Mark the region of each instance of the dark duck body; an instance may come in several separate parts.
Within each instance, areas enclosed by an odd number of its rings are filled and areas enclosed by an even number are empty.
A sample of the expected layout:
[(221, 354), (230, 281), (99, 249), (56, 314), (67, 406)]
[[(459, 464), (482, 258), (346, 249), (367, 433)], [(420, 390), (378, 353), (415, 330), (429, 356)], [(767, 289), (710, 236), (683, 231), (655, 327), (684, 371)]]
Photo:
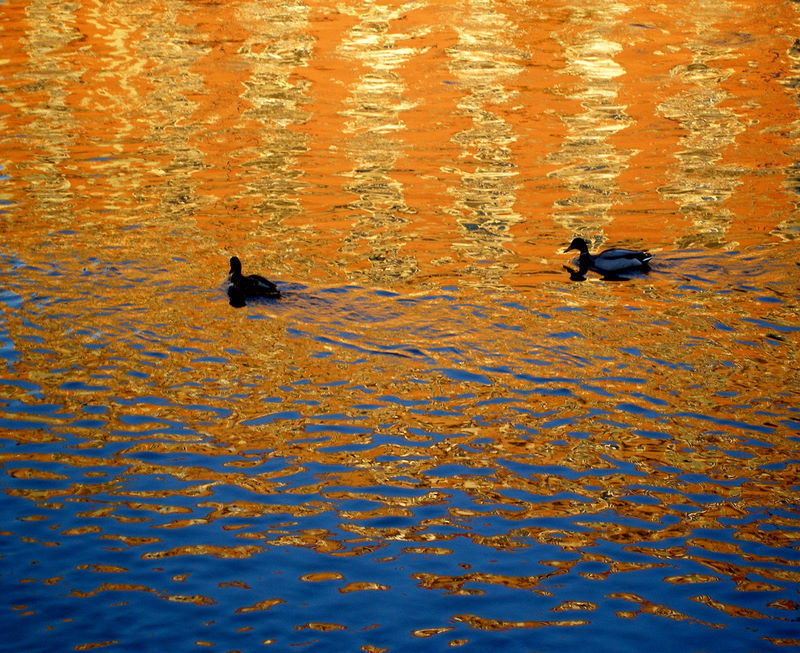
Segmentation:
[(262, 276), (255, 274), (244, 276), (241, 271), (242, 267), (239, 257), (233, 256), (230, 260), (230, 279), (231, 285), (228, 289), (228, 293), (232, 300), (243, 300), (251, 298), (278, 298), (282, 295), (275, 284)]
[(616, 248), (609, 249), (595, 255), (589, 254), (587, 242), (582, 238), (578, 237), (573, 240), (566, 251), (575, 250), (579, 251), (578, 263), (581, 271), (592, 270), (609, 277), (614, 277), (621, 273), (635, 271), (649, 271), (649, 262), (653, 257), (645, 251)]

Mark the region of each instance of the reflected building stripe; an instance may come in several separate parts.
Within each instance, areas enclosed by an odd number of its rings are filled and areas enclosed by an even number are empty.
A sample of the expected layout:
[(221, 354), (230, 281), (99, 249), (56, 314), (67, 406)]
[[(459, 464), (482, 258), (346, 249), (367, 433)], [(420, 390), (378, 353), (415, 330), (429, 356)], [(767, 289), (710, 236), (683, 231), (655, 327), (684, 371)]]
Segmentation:
[(506, 106), (516, 97), (516, 91), (505, 86), (523, 71), (523, 63), (530, 55), (514, 46), (510, 37), (518, 28), (493, 0), (475, 0), (464, 4), (463, 13), (453, 20), (459, 42), (447, 50), (449, 70), (464, 93), (457, 105), (458, 110), (472, 121), (471, 127), (457, 133), (453, 139), (461, 148), (459, 165), (442, 169), (460, 178), (460, 184), (449, 189), (456, 199), (450, 212), (459, 224), (463, 240), (452, 245), (467, 257), (465, 272), (478, 279), (479, 284), (501, 285), (501, 279), (514, 264), (503, 260), (509, 257), (508, 245), (513, 237), (510, 228), (523, 219), (515, 209), (518, 171), (509, 146), (518, 138), (509, 123), (489, 107)]
[(733, 110), (722, 104), (732, 96), (720, 86), (732, 73), (732, 69), (719, 67), (714, 62), (731, 58), (732, 49), (721, 38), (714, 24), (736, 10), (730, 2), (698, 0), (686, 15), (694, 20), (694, 33), (683, 46), (693, 55), (691, 61), (674, 68), (670, 73), (684, 82), (686, 90), (661, 103), (657, 109), (662, 115), (677, 122), (687, 133), (679, 142), (680, 149), (674, 155), (676, 161), (674, 173), (658, 191), (665, 199), (674, 201), (692, 222), (692, 231), (676, 238), (676, 245), (681, 248), (700, 245), (710, 247), (736, 246), (727, 242), (725, 234), (735, 217), (722, 204), (733, 195), (743, 173), (740, 167), (723, 163), (724, 149), (734, 144), (736, 136), (746, 129)]
[(357, 12), (360, 22), (352, 28), (339, 49), (342, 56), (360, 63), (365, 70), (350, 88), (345, 108), (339, 113), (346, 119), (344, 131), (347, 136), (343, 149), (354, 165), (345, 175), (350, 179), (343, 188), (359, 198), (347, 205), (352, 212), (352, 228), (341, 249), (342, 254), (357, 255), (366, 249), (367, 267), (358, 266), (350, 272), (351, 276), (365, 276), (374, 282), (411, 278), (417, 271), (417, 262), (414, 256), (402, 253), (403, 244), (411, 237), (407, 228), (407, 217), (412, 211), (406, 203), (403, 185), (393, 175), (395, 164), (404, 151), (401, 132), (406, 128), (401, 115), (414, 106), (404, 95), (407, 86), (398, 69), (418, 53), (417, 48), (403, 47), (402, 42), (410, 38), (409, 34), (392, 31), (392, 23), (408, 12), (424, 7), (425, 3), (411, 2), (392, 8), (367, 1), (347, 10)]
[(197, 42), (195, 29), (189, 20), (193, 16), (184, 2), (174, 0), (164, 3), (161, 17), (143, 25), (137, 44), (137, 54), (156, 63), (150, 72), (152, 85), (144, 100), (150, 131), (143, 136), (149, 147), (145, 152), (150, 160), (150, 180), (141, 193), (156, 200), (155, 213), (142, 218), (155, 225), (178, 225), (195, 239), (200, 236), (194, 218), (201, 206), (197, 191), (198, 183), (194, 176), (205, 164), (203, 152), (195, 145), (201, 138), (202, 129), (193, 118), (198, 104), (194, 98), (205, 92), (202, 76), (190, 69), (206, 51), (205, 45)]
[[(302, 179), (304, 173), (298, 164), (298, 156), (308, 150), (308, 136), (291, 128), (308, 120), (310, 114), (305, 108), (308, 102), (308, 82), (297, 77), (297, 71), (306, 67), (313, 56), (314, 40), (308, 33), (309, 7), (303, 2), (275, 3), (252, 2), (244, 5), (238, 12), (241, 23), (247, 27), (247, 37), (237, 53), (250, 65), (252, 72), (240, 96), (252, 107), (235, 120), (252, 120), (261, 125), (258, 144), (249, 150), (238, 174), (246, 184), (246, 189), (233, 200), (247, 205), (254, 204), (257, 223), (250, 235), (255, 241), (271, 243), (284, 229), (282, 221), (301, 212), (300, 196), (306, 186)], [(280, 253), (285, 256), (291, 252), (284, 250)]]
[[(563, 43), (567, 73), (577, 77), (581, 84), (569, 97), (579, 102), (584, 109), (581, 114), (561, 116), (568, 130), (566, 139), (559, 151), (548, 157), (550, 162), (561, 167), (550, 175), (562, 179), (571, 195), (557, 203), (554, 220), (567, 231), (590, 239), (600, 235), (603, 226), (611, 221), (610, 210), (621, 201), (617, 180), (636, 150), (618, 150), (609, 140), (617, 133), (631, 126), (633, 121), (626, 111), (627, 107), (619, 103), (620, 79), (626, 71), (615, 59), (624, 47), (610, 36), (629, 10), (623, 3), (594, 2), (587, 6), (573, 9), (569, 26), (553, 36)], [(582, 31), (573, 33), (575, 27)]]
[[(793, 207), (790, 216), (777, 225), (773, 233), (783, 238), (791, 240), (800, 237), (800, 183), (800, 118), (796, 118), (788, 127), (794, 136), (792, 149), (794, 160), (793, 164), (785, 170), (785, 189), (790, 194)], [(796, 102), (800, 106), (800, 38), (796, 38), (787, 50), (785, 55), (788, 60), (786, 79), (782, 82), (788, 92), (794, 96)], [(800, 33), (800, 4), (796, 2), (790, 4), (795, 12), (794, 27), (794, 34)]]
[[(81, 42), (76, 42), (71, 57), (83, 67), (80, 83), (71, 87), (70, 107), (81, 120), (80, 136), (73, 153), (73, 164), (79, 167), (75, 188), (86, 200), (90, 220), (95, 220), (98, 213), (122, 212), (142, 219), (151, 213), (150, 204), (129, 193), (129, 184), (145, 185), (148, 169), (143, 163), (139, 141), (141, 125), (129, 108), (143, 105), (143, 91), (149, 88), (147, 59), (138, 56), (137, 47), (141, 29), (136, 17), (128, 15), (117, 1), (82, 5), (76, 15), (82, 34)], [(87, 149), (100, 154), (86, 159)]]
[(73, 113), (68, 110), (69, 87), (79, 78), (82, 71), (76, 68), (66, 54), (71, 44), (82, 36), (74, 26), (74, 9), (62, 6), (54, 8), (45, 2), (33, 2), (24, 9), (27, 28), (19, 43), (27, 56), (27, 62), (17, 78), (24, 82), (23, 91), (29, 93), (32, 106), (28, 105), (27, 112), (32, 118), (20, 133), (27, 141), (27, 147), (20, 148), (19, 178), (25, 181), (25, 194), (20, 199), (23, 205), (32, 204), (36, 213), (55, 226), (63, 222), (66, 207), (72, 206), (75, 198), (71, 176), (70, 151), (78, 137)]

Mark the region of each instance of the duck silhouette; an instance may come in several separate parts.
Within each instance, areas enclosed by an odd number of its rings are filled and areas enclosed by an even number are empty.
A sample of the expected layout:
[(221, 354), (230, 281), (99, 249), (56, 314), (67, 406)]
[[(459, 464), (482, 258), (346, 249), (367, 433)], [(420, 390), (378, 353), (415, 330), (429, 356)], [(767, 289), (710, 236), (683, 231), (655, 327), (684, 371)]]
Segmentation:
[(281, 293), (275, 284), (262, 276), (256, 274), (242, 275), (242, 265), (240, 259), (234, 255), (230, 260), (230, 266), (229, 277), (231, 284), (228, 289), (228, 294), (232, 305), (237, 307), (244, 306), (247, 299), (260, 298), (276, 299), (281, 297)]
[(649, 271), (649, 261), (653, 258), (647, 251), (618, 248), (607, 249), (596, 255), (590, 255), (586, 241), (582, 238), (576, 237), (565, 251), (575, 250), (579, 251), (578, 265), (580, 275), (589, 270), (597, 272), (608, 278), (614, 278), (622, 273), (634, 271)]

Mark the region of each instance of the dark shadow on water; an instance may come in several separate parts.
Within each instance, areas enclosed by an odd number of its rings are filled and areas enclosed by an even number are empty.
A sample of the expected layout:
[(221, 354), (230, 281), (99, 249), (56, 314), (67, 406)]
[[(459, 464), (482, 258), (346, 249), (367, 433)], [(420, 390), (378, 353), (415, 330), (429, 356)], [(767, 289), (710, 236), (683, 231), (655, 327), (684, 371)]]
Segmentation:
[(586, 272), (588, 271), (588, 267), (584, 266), (579, 266), (579, 268), (575, 269), (564, 264), (563, 268), (568, 274), (571, 281), (581, 282), (586, 280)]
[(246, 306), (249, 304), (275, 304), (282, 297), (251, 297), (234, 286), (228, 286), (227, 292), (230, 306), (237, 308), (241, 308)]
[(645, 277), (650, 270), (649, 268), (644, 270), (626, 270), (615, 274), (605, 271), (597, 270), (587, 265), (579, 264), (577, 269), (570, 266), (564, 265), (563, 268), (568, 274), (571, 281), (580, 282), (586, 281), (588, 272), (594, 272), (598, 274), (603, 281), (625, 281), (637, 278)]
[(238, 292), (234, 286), (230, 286), (227, 290), (227, 292), (229, 299), (229, 304), (233, 307), (238, 308), (245, 307), (247, 303), (244, 293)]

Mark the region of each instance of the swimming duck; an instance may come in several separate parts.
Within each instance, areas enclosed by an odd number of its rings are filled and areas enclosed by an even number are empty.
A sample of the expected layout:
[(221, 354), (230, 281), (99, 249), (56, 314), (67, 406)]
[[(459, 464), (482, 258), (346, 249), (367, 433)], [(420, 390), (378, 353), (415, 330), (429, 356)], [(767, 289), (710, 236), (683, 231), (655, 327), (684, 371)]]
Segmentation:
[(622, 272), (637, 271), (647, 271), (652, 257), (649, 253), (645, 251), (616, 248), (609, 249), (595, 255), (589, 254), (587, 242), (582, 238), (576, 237), (565, 251), (576, 250), (580, 252), (578, 263), (582, 272), (591, 269), (604, 275), (612, 277)]
[(236, 256), (230, 257), (230, 280), (232, 285), (228, 288), (228, 293), (231, 298), (236, 298), (240, 300), (247, 298), (278, 298), (282, 295), (274, 283), (259, 275), (254, 274), (245, 276), (241, 273), (242, 266), (240, 259)]

